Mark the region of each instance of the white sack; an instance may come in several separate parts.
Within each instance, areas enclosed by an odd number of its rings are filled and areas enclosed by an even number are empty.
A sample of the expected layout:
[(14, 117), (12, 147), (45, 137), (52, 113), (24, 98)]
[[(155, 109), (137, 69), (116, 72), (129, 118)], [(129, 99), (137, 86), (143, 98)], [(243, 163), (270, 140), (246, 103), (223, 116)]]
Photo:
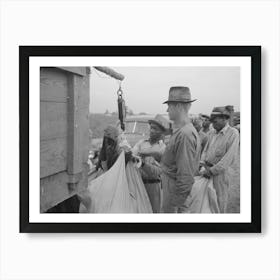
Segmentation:
[(187, 213), (220, 213), (218, 204), (216, 192), (214, 188), (213, 187), (213, 180), (212, 178), (208, 179), (204, 177), (200, 176), (199, 177), (195, 177), (195, 181), (192, 188), (191, 192), (186, 201), (185, 205), (187, 208)]
[(100, 176), (90, 182), (89, 183), (87, 190), (79, 194), (81, 200), (80, 213), (152, 213), (152, 209), (143, 183), (138, 170), (130, 163), (127, 164), (127, 170), (125, 167), (125, 161), (124, 152), (122, 152), (113, 166), (107, 171)]

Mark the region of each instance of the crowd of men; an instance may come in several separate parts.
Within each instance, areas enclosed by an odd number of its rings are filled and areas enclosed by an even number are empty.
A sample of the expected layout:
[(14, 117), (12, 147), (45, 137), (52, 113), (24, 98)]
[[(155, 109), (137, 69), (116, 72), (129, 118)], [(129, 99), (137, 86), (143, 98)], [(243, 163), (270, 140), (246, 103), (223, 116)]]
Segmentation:
[(230, 180), (229, 168), (235, 163), (239, 150), (239, 133), (237, 129), (229, 125), (230, 111), (227, 106), (213, 108), (210, 116), (203, 115), (199, 118), (191, 119), (189, 113), (191, 106), (194, 101), (191, 97), (191, 93), (189, 87), (170, 87), (168, 100), (163, 103), (167, 105), (167, 111), (172, 122), (172, 133), (166, 145), (164, 139), (170, 131), (165, 119), (159, 115), (149, 121), (150, 127), (150, 138), (139, 141), (132, 149), (126, 149), (129, 145), (125, 144), (125, 139), (120, 140), (120, 130), (112, 126), (106, 128), (98, 167), (105, 170), (110, 168), (115, 161), (121, 150), (125, 150), (126, 162), (141, 159), (138, 166), (154, 213), (186, 213), (185, 203), (191, 191), (196, 176), (202, 176), (209, 179), (213, 178), (213, 186), (216, 192), (219, 209), (221, 213), (227, 213), (228, 195)]

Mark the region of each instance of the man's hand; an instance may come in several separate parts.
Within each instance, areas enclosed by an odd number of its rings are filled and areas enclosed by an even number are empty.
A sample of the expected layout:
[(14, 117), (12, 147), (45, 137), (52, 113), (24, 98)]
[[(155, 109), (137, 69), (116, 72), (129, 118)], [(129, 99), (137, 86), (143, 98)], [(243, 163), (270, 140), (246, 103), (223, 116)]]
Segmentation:
[(212, 174), (209, 167), (205, 165), (200, 169), (200, 175), (208, 179), (212, 176)]
[(144, 158), (145, 157), (153, 157), (156, 161), (160, 162), (161, 160), (162, 154), (160, 152), (152, 151), (141, 151), (139, 154), (140, 156)]
[(129, 161), (131, 161), (133, 157), (132, 155), (132, 152), (130, 151), (126, 152), (125, 153), (125, 161), (126, 165)]

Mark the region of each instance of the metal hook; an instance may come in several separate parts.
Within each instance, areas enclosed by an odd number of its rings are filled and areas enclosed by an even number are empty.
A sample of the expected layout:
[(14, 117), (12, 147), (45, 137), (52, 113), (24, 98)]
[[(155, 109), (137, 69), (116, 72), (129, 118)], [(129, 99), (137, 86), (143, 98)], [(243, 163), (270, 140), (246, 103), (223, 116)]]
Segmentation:
[(119, 90), (118, 88), (117, 95), (120, 97), (122, 97), (123, 92), (121, 86), (121, 82), (119, 85)]

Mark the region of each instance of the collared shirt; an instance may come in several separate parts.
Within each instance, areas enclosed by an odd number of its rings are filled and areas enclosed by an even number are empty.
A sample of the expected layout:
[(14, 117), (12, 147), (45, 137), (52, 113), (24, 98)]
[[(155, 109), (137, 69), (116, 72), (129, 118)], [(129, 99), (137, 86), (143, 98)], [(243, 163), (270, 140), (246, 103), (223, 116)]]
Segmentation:
[[(137, 155), (138, 154), (142, 152), (152, 152), (156, 153), (163, 154), (166, 147), (166, 146), (162, 140), (159, 140), (157, 143), (151, 144), (149, 140), (140, 140), (140, 141), (136, 143), (132, 150), (133, 154)], [(160, 169), (160, 164), (152, 157), (151, 156), (147, 156), (144, 160), (149, 164), (155, 167), (156, 167), (155, 172), (154, 169), (150, 168), (150, 170), (145, 170), (147, 169), (143, 168), (140, 169), (141, 175), (143, 179), (158, 179), (159, 175), (159, 172), (156, 172), (159, 167)]]
[(174, 191), (178, 194), (190, 193), (194, 180), (194, 176), (196, 171), (198, 170), (200, 154), (200, 149), (201, 149), (199, 136), (196, 130), (191, 123), (187, 123), (181, 128), (176, 129), (173, 133), (162, 157), (162, 161), (161, 162), (163, 171), (166, 175), (175, 180), (176, 184)]
[(231, 127), (227, 124), (223, 129), (218, 132), (215, 130), (210, 131), (208, 135), (208, 141), (203, 152), (202, 156), (202, 160), (210, 163), (213, 165), (210, 169), (213, 175), (217, 175), (221, 173), (226, 171), (234, 162), (238, 153), (239, 141), (239, 134), (236, 129)]

